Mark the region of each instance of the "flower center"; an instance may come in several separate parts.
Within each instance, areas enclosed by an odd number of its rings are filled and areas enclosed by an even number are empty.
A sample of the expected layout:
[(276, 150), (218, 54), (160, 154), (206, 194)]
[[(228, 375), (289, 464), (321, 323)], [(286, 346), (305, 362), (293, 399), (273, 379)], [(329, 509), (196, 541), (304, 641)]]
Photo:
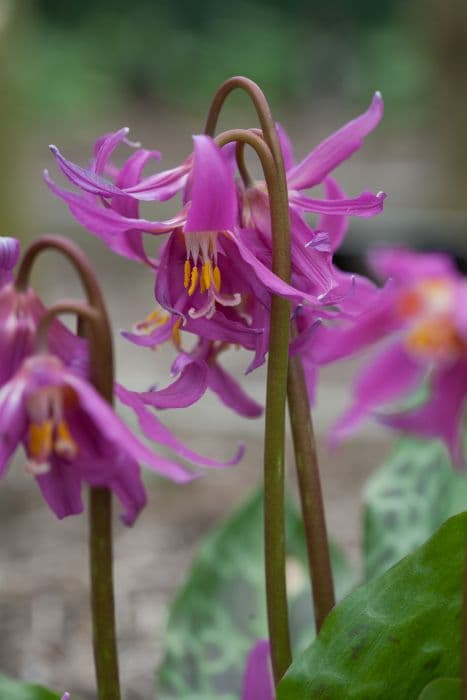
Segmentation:
[(61, 387), (47, 387), (38, 390), (28, 397), (27, 408), (30, 419), (27, 437), (27, 451), (30, 458), (26, 469), (33, 474), (41, 474), (50, 471), (50, 459), (53, 454), (70, 461), (74, 459), (78, 453), (78, 447), (71, 433), (63, 411), (65, 400), (74, 399), (74, 394), (69, 397), (65, 395), (66, 390)]
[(192, 233), (185, 233), (186, 257), (184, 268), (184, 286), (189, 296), (192, 296), (198, 288), (202, 294), (213, 287), (219, 293), (221, 286), (221, 273), (217, 263), (217, 232), (212, 232)]
[(402, 293), (399, 300), (398, 310), (401, 317), (408, 322), (406, 341), (407, 346), (414, 354), (432, 359), (443, 360), (449, 360), (457, 357), (466, 350), (465, 344), (458, 334), (453, 318), (455, 307), (455, 285), (448, 280), (440, 278), (430, 278), (417, 283), (410, 289)]

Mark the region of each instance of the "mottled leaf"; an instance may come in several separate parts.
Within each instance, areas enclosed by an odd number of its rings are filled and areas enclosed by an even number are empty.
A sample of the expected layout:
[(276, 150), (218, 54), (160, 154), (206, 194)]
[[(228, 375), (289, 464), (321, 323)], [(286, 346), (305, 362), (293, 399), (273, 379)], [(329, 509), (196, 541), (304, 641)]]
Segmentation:
[(3, 700), (60, 700), (61, 696), (38, 685), (33, 685), (10, 679), (4, 676), (0, 675), (0, 698)]
[(371, 578), (382, 573), (403, 557), (425, 542), (447, 518), (467, 508), (467, 478), (452, 468), (445, 447), (439, 442), (403, 438), (398, 443), (391, 456), (368, 481), (364, 493), (364, 560), (366, 577)]
[(461, 683), (460, 679), (448, 678), (440, 678), (430, 683), (423, 691), (417, 700), (453, 700), (460, 699), (461, 695)]
[(328, 617), (319, 636), (294, 663), (279, 686), (278, 700), (410, 700), (417, 698), (429, 682), (441, 677), (458, 677), (460, 670), (460, 624), (461, 594), (467, 527), (467, 512), (448, 520), (427, 543), (383, 574), (350, 594)]
[[(267, 636), (266, 609), (264, 587), (263, 526), (262, 492), (257, 492), (250, 501), (234, 514), (202, 544), (185, 584), (177, 595), (171, 608), (167, 631), (165, 636), (166, 654), (159, 671), (159, 691), (157, 697), (164, 700), (238, 700), (246, 657), (254, 641)], [(291, 625), (293, 630), (294, 646), (298, 649), (304, 649), (314, 637), (311, 600), (307, 574), (306, 549), (301, 520), (294, 508), (288, 503), (286, 510), (287, 544), (287, 567)], [(333, 546), (332, 551), (337, 593), (341, 598), (355, 583), (355, 579), (341, 553)]]

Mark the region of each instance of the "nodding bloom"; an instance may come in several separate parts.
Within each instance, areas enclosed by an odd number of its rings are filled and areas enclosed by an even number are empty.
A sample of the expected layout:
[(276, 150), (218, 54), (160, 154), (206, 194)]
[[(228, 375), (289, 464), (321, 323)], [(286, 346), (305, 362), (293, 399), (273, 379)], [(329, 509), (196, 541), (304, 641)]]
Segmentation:
[(266, 640), (260, 640), (255, 643), (248, 656), (243, 682), (242, 700), (275, 700), (275, 695), (270, 660), (270, 653), (269, 642)]
[[(370, 257), (370, 265), (379, 276), (390, 280), (380, 294), (379, 303), (370, 305), (352, 321), (341, 322), (333, 327), (322, 327), (317, 330), (314, 351), (314, 361), (325, 363), (348, 356), (381, 341), (386, 341), (374, 358), (368, 361), (354, 382), (353, 402), (331, 433), (334, 441), (345, 437), (370, 415), (374, 415), (385, 424), (417, 435), (444, 439), (456, 462), (462, 459), (461, 433), (467, 390), (467, 282), (447, 255), (434, 253), (423, 254), (400, 248), (376, 250)], [(407, 403), (412, 394), (422, 386), (425, 390), (423, 398)]]
[[(114, 491), (124, 509), (122, 518), (126, 525), (131, 525), (147, 501), (141, 478), (139, 464), (143, 463), (151, 470), (176, 482), (186, 482), (197, 476), (173, 460), (158, 455), (134, 436), (109, 405), (84, 378), (78, 376), (65, 366), (58, 357), (50, 355), (34, 355), (27, 358), (13, 378), (0, 391), (0, 418), (2, 426), (2, 439), (0, 447), (0, 474), (5, 472), (11, 457), (19, 443), (23, 444), (27, 457), (27, 471), (35, 476), (44, 498), (58, 518), (82, 512), (81, 488), (84, 482), (92, 486), (104, 486)], [(224, 466), (238, 462), (242, 453), (242, 448), (234, 460), (225, 464), (207, 459), (188, 449), (151, 414), (151, 437), (186, 459), (209, 466)], [(162, 394), (160, 402), (165, 402)]]
[[(54, 150), (58, 163), (67, 177), (85, 193), (76, 194), (63, 189), (46, 177), (50, 189), (65, 201), (76, 218), (118, 252), (147, 261), (146, 253), (142, 253), (141, 233), (157, 235), (171, 233), (163, 247), (158, 264), (155, 295), (159, 304), (182, 324), (183, 329), (209, 339), (237, 343), (249, 349), (258, 348), (258, 336), (265, 329), (255, 327), (254, 320), (261, 316), (261, 309), (269, 308), (272, 292), (297, 302), (304, 300), (318, 304), (318, 293), (299, 291), (276, 277), (255, 253), (254, 243), (249, 234), (238, 227), (238, 209), (237, 190), (228, 156), (209, 136), (195, 136), (193, 154), (180, 182), (186, 184), (184, 208), (170, 220), (159, 222), (136, 218), (138, 201), (142, 196), (140, 189), (118, 189), (90, 170), (79, 169)], [(151, 196), (157, 197), (154, 189)], [(124, 211), (123, 202), (128, 206)]]
[[(380, 93), (375, 93), (368, 110), (320, 143), (298, 165), (294, 162), (293, 147), (285, 131), (278, 124), (277, 128), (285, 164), (291, 219), (293, 284), (301, 289), (318, 282), (326, 289), (330, 289), (337, 284), (331, 264), (331, 253), (339, 246), (345, 234), (348, 216), (369, 217), (379, 214), (382, 210), (386, 196), (384, 192), (364, 192), (354, 198), (348, 198), (330, 173), (362, 146), (366, 137), (379, 123), (383, 115), (383, 101)], [(246, 228), (254, 228), (262, 244), (270, 250), (271, 240), (268, 197), (265, 182), (255, 182), (242, 187), (242, 221)], [(305, 190), (323, 184), (325, 199), (317, 199), (304, 194)], [(319, 215), (316, 228), (312, 229), (305, 221), (304, 214), (308, 212)], [(337, 228), (333, 220), (337, 217), (341, 223)]]
[(20, 245), (17, 239), (9, 237), (0, 236), (0, 289), (4, 286), (12, 281), (13, 273), (12, 272), (18, 261), (20, 253)]

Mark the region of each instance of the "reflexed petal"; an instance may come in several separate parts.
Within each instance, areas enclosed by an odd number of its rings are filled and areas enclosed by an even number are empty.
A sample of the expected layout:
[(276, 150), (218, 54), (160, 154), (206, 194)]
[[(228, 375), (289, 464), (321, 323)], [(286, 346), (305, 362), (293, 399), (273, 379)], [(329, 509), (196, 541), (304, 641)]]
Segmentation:
[(362, 146), (366, 136), (377, 126), (383, 115), (383, 99), (378, 91), (374, 96), (368, 110), (360, 116), (350, 122), (322, 142), (302, 161), (291, 169), (287, 174), (288, 187), (292, 190), (300, 190), (309, 188), (322, 182), (326, 176)]
[(263, 407), (246, 394), (241, 386), (229, 373), (224, 370), (218, 362), (214, 361), (209, 363), (208, 376), (208, 384), (210, 389), (215, 392), (223, 403), (240, 415), (249, 418), (255, 418), (261, 416), (263, 412)]
[(283, 127), (278, 123), (276, 123), (276, 130), (278, 134), (280, 144), (284, 163), (285, 170), (287, 171), (292, 168), (294, 164), (293, 145), (288, 135)]
[(289, 199), (291, 203), (305, 211), (327, 215), (342, 216), (372, 217), (380, 213), (383, 209), (383, 204), (387, 195), (381, 192), (376, 195), (370, 192), (364, 192), (357, 197), (342, 199), (331, 199), (321, 200), (312, 198), (302, 195), (291, 195)]
[(253, 647), (248, 656), (246, 668), (243, 683), (242, 700), (274, 700), (275, 696), (270, 663), (270, 653), (268, 640), (260, 640)]
[[(160, 390), (141, 392), (137, 392), (143, 403), (158, 409), (180, 408), (189, 406), (198, 401), (205, 392), (208, 385), (207, 377), (208, 373), (207, 367), (205, 362), (196, 360), (190, 357), (190, 361), (183, 367), (178, 378), (167, 387)], [(116, 389), (117, 396), (120, 396), (119, 392), (122, 388), (125, 396), (125, 389), (117, 384)]]
[(404, 248), (382, 248), (371, 251), (368, 257), (369, 263), (373, 271), (382, 279), (393, 278), (395, 281), (405, 283), (428, 277), (439, 277), (448, 276), (454, 279), (459, 277), (459, 273), (451, 256), (441, 253), (422, 253)]
[(77, 165), (66, 159), (55, 145), (50, 145), (49, 147), (60, 169), (70, 182), (82, 190), (97, 195), (105, 197), (114, 196), (121, 196), (124, 194), (121, 189), (116, 186), (101, 175)]
[(417, 387), (422, 380), (426, 370), (409, 355), (401, 343), (396, 343), (385, 349), (372, 360), (368, 361), (358, 375), (352, 392), (353, 402), (350, 408), (332, 429), (330, 437), (331, 442), (338, 442), (356, 429), (358, 425), (377, 409), (406, 395)]
[(128, 127), (124, 127), (114, 132), (108, 133), (98, 139), (97, 140), (94, 146), (94, 158), (92, 164), (93, 171), (98, 174), (104, 174), (109, 164), (108, 162), (113, 153), (120, 143), (124, 142), (129, 132)]
[(186, 218), (183, 212), (172, 219), (162, 222), (150, 221), (140, 218), (136, 219), (128, 218), (109, 208), (104, 207), (88, 197), (78, 195), (63, 189), (51, 180), (46, 170), (44, 176), (46, 183), (51, 191), (65, 202), (69, 207), (71, 212), (81, 224), (107, 242), (114, 236), (135, 229), (154, 234), (166, 233), (183, 224)]
[[(332, 214), (322, 214), (319, 219), (317, 225), (318, 230), (327, 233), (330, 243), (332, 252), (337, 251), (345, 236), (348, 226), (348, 218), (345, 216)], [(335, 200), (344, 199), (346, 195), (335, 180), (331, 177), (326, 177), (323, 183), (326, 197), (329, 200)]]
[(10, 237), (0, 236), (0, 288), (12, 281), (12, 271), (18, 261), (20, 253), (20, 244), (17, 239)]
[(184, 459), (200, 466), (221, 468), (232, 466), (238, 463), (242, 457), (244, 452), (244, 445), (239, 447), (234, 458), (226, 462), (205, 457), (189, 449), (167, 428), (159, 421), (153, 412), (146, 408), (138, 393), (129, 391), (120, 385), (116, 386), (116, 393), (120, 401), (126, 405), (132, 408), (138, 418), (139, 424), (142, 431), (146, 437), (160, 444), (164, 445)]
[(201, 135), (194, 137), (194, 158), (192, 175), (191, 200), (185, 231), (190, 232), (233, 230), (236, 224), (237, 204), (236, 188), (231, 169), (225, 155), (212, 139), (207, 136)]
[(39, 486), (44, 499), (57, 517), (61, 519), (67, 516), (81, 513), (84, 507), (81, 496), (81, 485), (82, 479), (81, 474), (74, 463), (68, 463), (63, 460), (51, 459), (50, 471), (36, 477)]
[[(141, 149), (133, 154), (126, 162), (121, 169), (116, 179), (116, 186), (122, 190), (135, 185), (140, 182), (142, 172), (147, 164), (151, 159), (158, 159), (161, 155), (156, 151)], [(131, 197), (125, 196), (112, 197), (111, 207), (127, 218), (138, 218), (139, 214), (139, 205), (137, 200)]]
[(440, 438), (445, 442), (456, 464), (465, 468), (465, 460), (463, 456), (462, 431), (467, 395), (467, 363), (465, 358), (452, 366), (439, 369), (435, 374), (430, 387), (430, 399), (419, 408), (410, 411), (378, 416), (380, 422), (395, 429), (428, 438)]

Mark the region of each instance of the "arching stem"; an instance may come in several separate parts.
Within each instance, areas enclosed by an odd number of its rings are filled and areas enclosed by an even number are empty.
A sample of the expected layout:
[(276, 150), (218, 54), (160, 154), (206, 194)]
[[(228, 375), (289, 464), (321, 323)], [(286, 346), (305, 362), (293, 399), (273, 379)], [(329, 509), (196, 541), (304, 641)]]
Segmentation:
[[(89, 539), (91, 586), (91, 604), (93, 624), (93, 644), (98, 694), (98, 700), (120, 700), (121, 696), (119, 676), (115, 615), (113, 573), (112, 514), (111, 491), (102, 487), (91, 487), (90, 492), (89, 522), (90, 526)], [(27, 289), (33, 265), (41, 252), (53, 249), (66, 256), (78, 273), (86, 293), (88, 305), (83, 305), (78, 302), (64, 302), (49, 309), (42, 321), (41, 337), (55, 315), (71, 311), (78, 314), (79, 326), (88, 341), (90, 378), (96, 389), (109, 403), (113, 404), (114, 365), (111, 329), (104, 301), (95, 275), (87, 259), (78, 247), (68, 240), (58, 236), (42, 236), (27, 249), (19, 268), (15, 283), (18, 290), (23, 291)]]
[[(319, 469), (312, 419), (302, 363), (299, 356), (290, 357), (288, 369), (289, 376), (287, 393), (293, 434), (295, 457), (300, 494), (302, 513), (307, 541), (308, 557), (313, 590), (313, 601), (317, 630), (334, 605), (335, 595)], [(220, 112), (227, 97), (234, 89), (240, 89), (247, 93), (255, 107), (261, 127), (264, 140), (269, 147), (275, 161), (282, 208), (288, 212), (282, 219), (282, 231), (276, 239), (273, 230), (273, 271), (288, 282), (290, 277), (290, 263), (288, 274), (284, 276), (285, 268), (280, 265), (274, 268), (274, 256), (278, 257), (284, 248), (284, 240), (290, 238), (287, 183), (280, 142), (270, 108), (262, 91), (254, 82), (242, 76), (238, 76), (225, 81), (219, 88), (212, 101), (205, 127), (205, 132), (213, 136)], [(297, 331), (292, 321), (292, 336)], [(288, 248), (290, 257), (290, 242)]]
[[(272, 663), (275, 680), (278, 684), (291, 662), (291, 651), (285, 576), (284, 478), (285, 414), (285, 402), (287, 383), (288, 339), (290, 309), (288, 301), (274, 295), (272, 299), (266, 398), (264, 460), (264, 503), (266, 592)], [(289, 242), (284, 221), (288, 219), (288, 206), (284, 212), (284, 203), (279, 186), (276, 166), (268, 145), (257, 134), (244, 130), (231, 130), (217, 138), (220, 145), (233, 141), (246, 143), (254, 148), (260, 159), (263, 169), (270, 199), (271, 226), (276, 243), (276, 254), (273, 258), (273, 270), (284, 279), (288, 279), (290, 266)]]

